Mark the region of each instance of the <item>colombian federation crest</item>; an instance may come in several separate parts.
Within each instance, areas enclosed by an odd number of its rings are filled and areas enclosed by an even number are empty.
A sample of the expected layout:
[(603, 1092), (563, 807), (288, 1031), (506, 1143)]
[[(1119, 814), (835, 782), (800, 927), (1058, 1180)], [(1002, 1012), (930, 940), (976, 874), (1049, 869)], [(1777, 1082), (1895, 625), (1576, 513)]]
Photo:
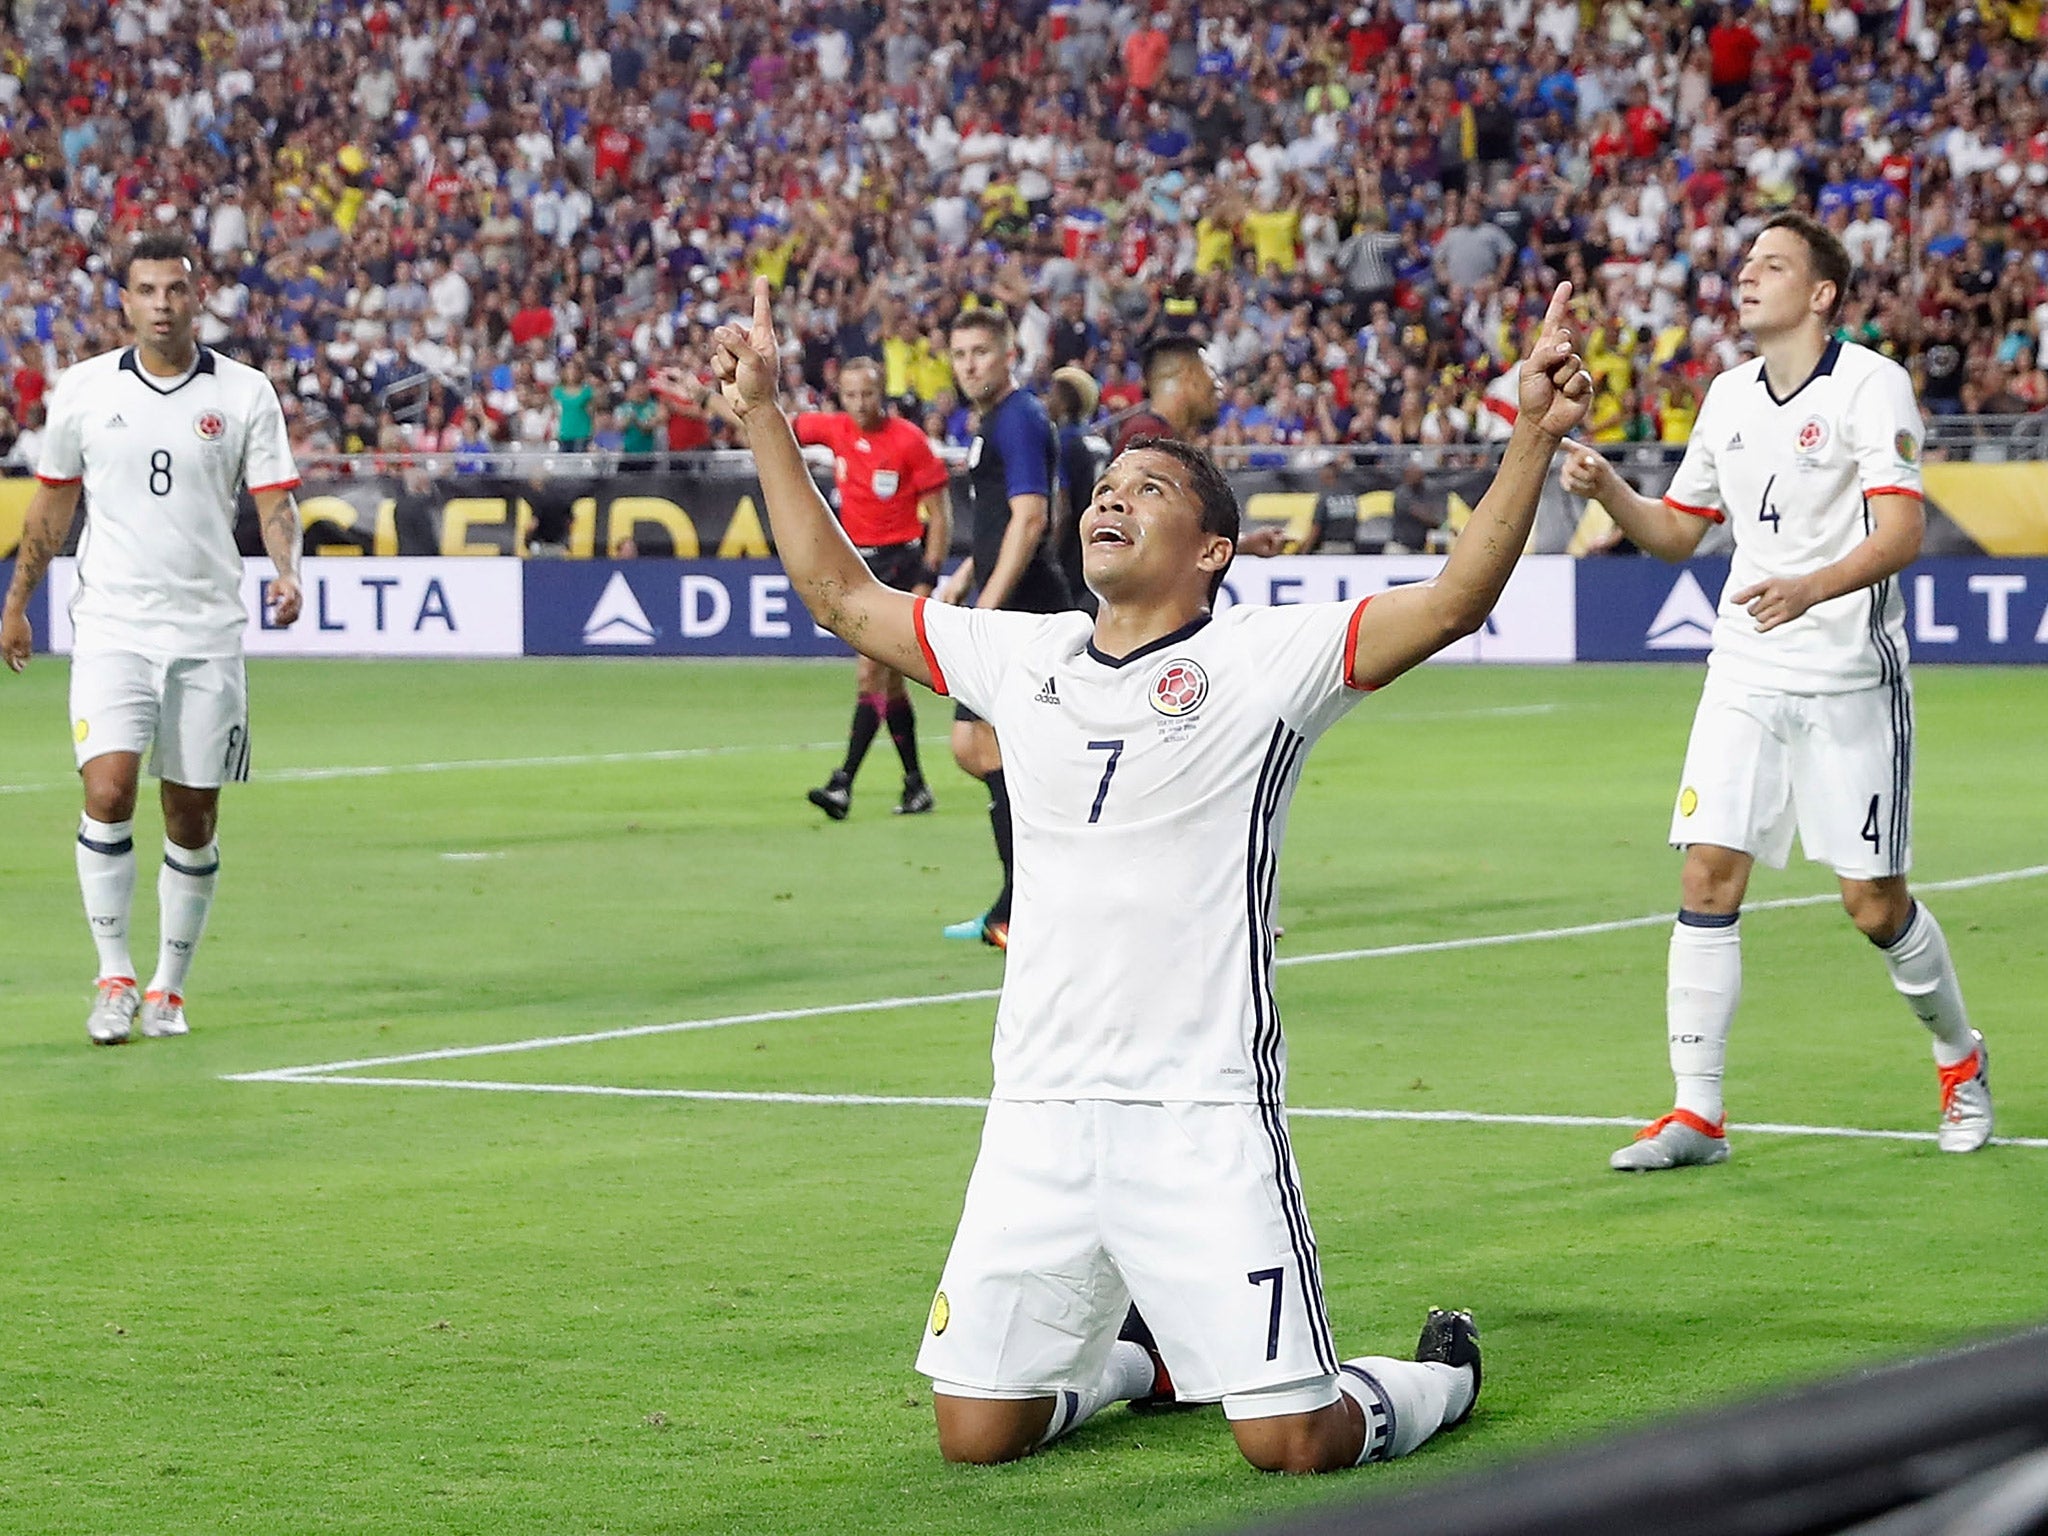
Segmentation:
[(1208, 681), (1205, 673), (1198, 663), (1190, 659), (1176, 658), (1165, 662), (1154, 677), (1149, 692), (1149, 703), (1156, 712), (1169, 718), (1180, 718), (1191, 714), (1203, 703), (1208, 691)]
[(211, 443), (220, 441), (225, 435), (227, 427), (226, 417), (219, 410), (207, 409), (197, 413), (193, 419), (193, 429), (197, 437), (203, 442)]
[(1827, 422), (1819, 414), (1808, 417), (1799, 427), (1796, 437), (1796, 448), (1801, 455), (1816, 455), (1826, 446), (1829, 434)]

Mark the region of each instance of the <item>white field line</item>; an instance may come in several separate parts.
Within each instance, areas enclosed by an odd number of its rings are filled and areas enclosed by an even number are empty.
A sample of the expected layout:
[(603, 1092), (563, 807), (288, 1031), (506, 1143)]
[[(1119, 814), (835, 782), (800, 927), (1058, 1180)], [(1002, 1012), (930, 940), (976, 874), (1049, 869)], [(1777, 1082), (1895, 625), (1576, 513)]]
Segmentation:
[[(842, 749), (846, 743), (841, 742), (777, 743), (737, 746), (715, 746), (618, 752), (435, 761), (398, 764), (376, 764), (258, 770), (249, 784), (315, 782), (457, 772), (682, 761), (761, 753), (784, 753)], [(33, 793), (75, 787), (75, 781), (0, 784), (0, 795)]]
[[(258, 770), (249, 784), (317, 782), (456, 772), (591, 766), (697, 760), (758, 753), (806, 752), (843, 749), (844, 739), (836, 741), (677, 748), (617, 752), (451, 760), (396, 764), (345, 765)], [(1463, 710), (1377, 714), (1377, 720), (1394, 723), (1435, 722), (1466, 718), (1517, 717), (1550, 714), (1563, 707), (1552, 702)], [(0, 795), (37, 793), (76, 788), (75, 780), (0, 784)], [(946, 745), (949, 737), (920, 737), (921, 746), (934, 749)]]
[[(778, 1022), (991, 999), (1001, 995), (997, 987), (729, 1015), (472, 1046), (454, 1047), (228, 1075), (225, 1081), (282, 1081), (403, 1064), (508, 1054), (572, 1045), (766, 1022)], [(1668, 912), (1648, 916), (1562, 927), (1291, 956), (1276, 961), (1277, 966), (1294, 966), (1455, 951), (1601, 934), (1670, 923)], [(2048, 876), (2048, 863), (1918, 885), (1921, 892), (1955, 891)], [(1824, 905), (1839, 900), (1833, 893), (1756, 902), (1747, 911), (1776, 910)]]
[[(849, 1094), (812, 1094), (782, 1091), (739, 1091), (654, 1088), (605, 1085), (317, 1074), (310, 1068), (294, 1074), (247, 1074), (230, 1080), (583, 1096), (783, 1105), (928, 1108), (986, 1108), (989, 1101), (980, 1097)], [(1636, 1129), (1643, 1123), (1639, 1117), (1482, 1113), (1476, 1112), (1292, 1107), (1291, 1118), (1414, 1123)], [(1934, 1132), (1762, 1123), (1731, 1123), (1730, 1132), (1762, 1135), (1932, 1143), (1937, 1139)], [(1994, 1145), (2048, 1150), (2048, 1138), (1994, 1138)]]

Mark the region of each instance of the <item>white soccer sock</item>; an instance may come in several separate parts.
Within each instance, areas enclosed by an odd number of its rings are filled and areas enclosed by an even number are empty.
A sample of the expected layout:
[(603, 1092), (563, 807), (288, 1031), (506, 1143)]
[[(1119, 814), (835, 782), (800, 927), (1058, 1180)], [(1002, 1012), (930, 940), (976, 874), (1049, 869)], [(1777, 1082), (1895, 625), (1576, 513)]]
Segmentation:
[(76, 856), (78, 875), (86, 913), (98, 954), (99, 976), (132, 978), (135, 974), (127, 938), (136, 872), (131, 821), (104, 823), (82, 816)]
[(1945, 1067), (1965, 1061), (1977, 1048), (1943, 931), (1930, 910), (1916, 900), (1903, 931), (1887, 946), (1880, 946), (1894, 986), (1933, 1036), (1933, 1054), (1938, 1064)]
[(1155, 1368), (1150, 1354), (1139, 1344), (1125, 1340), (1113, 1345), (1110, 1361), (1101, 1379), (1086, 1391), (1066, 1391), (1056, 1395), (1053, 1415), (1037, 1444), (1045, 1446), (1069, 1432), (1109, 1404), (1150, 1394), (1155, 1382)]
[(205, 926), (217, 882), (219, 864), (218, 843), (211, 842), (203, 849), (189, 850), (165, 840), (165, 860), (159, 877), (160, 949), (156, 973), (146, 990), (181, 995), (193, 956)]
[(1728, 1032), (1742, 992), (1739, 914), (1713, 915), (1682, 912), (1671, 934), (1668, 961), (1667, 1010), (1669, 1060), (1676, 1083), (1675, 1105), (1717, 1125), (1724, 1116), (1722, 1085)]
[(1338, 1389), (1358, 1405), (1365, 1416), (1367, 1433), (1357, 1464), (1406, 1456), (1427, 1441), (1444, 1423), (1465, 1413), (1476, 1389), (1471, 1368), (1430, 1361), (1406, 1361), (1383, 1357), (1363, 1357), (1345, 1362), (1338, 1375)]

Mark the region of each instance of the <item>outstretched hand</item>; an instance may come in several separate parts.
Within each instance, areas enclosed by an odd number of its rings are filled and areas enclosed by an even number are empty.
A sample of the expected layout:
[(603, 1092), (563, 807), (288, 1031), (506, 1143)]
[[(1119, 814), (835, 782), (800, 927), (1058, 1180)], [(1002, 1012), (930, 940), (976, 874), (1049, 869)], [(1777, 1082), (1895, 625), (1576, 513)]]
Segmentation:
[(741, 424), (720, 389), (711, 389), (679, 367), (670, 366), (653, 370), (649, 377), (650, 391), (673, 409), (711, 415), (733, 425)]
[(1584, 420), (1593, 398), (1593, 380), (1575, 346), (1570, 328), (1568, 307), (1573, 285), (1562, 281), (1552, 295), (1537, 340), (1517, 372), (1520, 415), (1550, 436), (1563, 439)]
[(1559, 476), (1565, 491), (1576, 496), (1606, 500), (1611, 487), (1607, 477), (1614, 472), (1612, 466), (1603, 455), (1583, 443), (1566, 442)]
[(712, 368), (720, 382), (722, 396), (736, 418), (743, 422), (754, 410), (775, 407), (780, 360), (771, 307), (772, 284), (763, 276), (754, 280), (752, 322), (746, 329), (736, 324), (721, 325), (713, 334)]

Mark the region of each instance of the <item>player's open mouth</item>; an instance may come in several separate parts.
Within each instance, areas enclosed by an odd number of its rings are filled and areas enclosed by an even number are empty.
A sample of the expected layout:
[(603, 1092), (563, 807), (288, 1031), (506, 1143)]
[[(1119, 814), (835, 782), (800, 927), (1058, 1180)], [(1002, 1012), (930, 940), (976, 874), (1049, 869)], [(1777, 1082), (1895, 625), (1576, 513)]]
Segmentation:
[(1110, 524), (1104, 524), (1098, 526), (1089, 536), (1089, 544), (1094, 547), (1129, 547), (1132, 541), (1121, 528)]

